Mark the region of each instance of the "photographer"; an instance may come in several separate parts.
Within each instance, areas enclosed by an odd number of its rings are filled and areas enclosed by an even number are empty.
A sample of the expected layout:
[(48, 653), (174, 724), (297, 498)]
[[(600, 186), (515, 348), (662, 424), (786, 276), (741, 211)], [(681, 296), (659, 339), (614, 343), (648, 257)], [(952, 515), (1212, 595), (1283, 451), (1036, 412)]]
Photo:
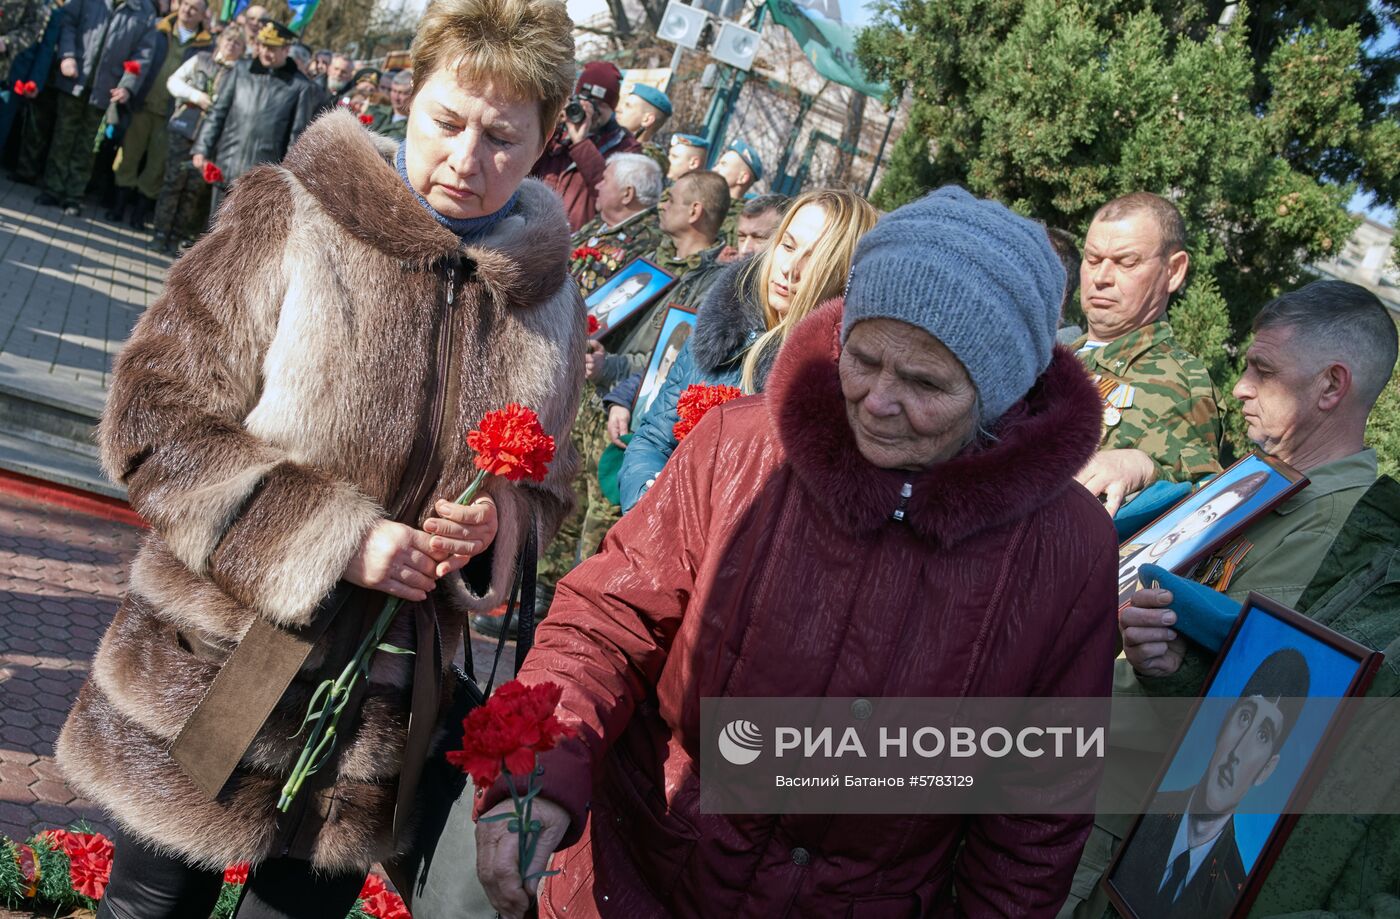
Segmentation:
[(574, 232), (594, 217), (596, 208), (596, 186), (603, 176), (607, 158), (614, 154), (642, 152), (641, 145), (629, 132), (618, 124), (614, 116), (620, 93), (621, 73), (613, 63), (597, 61), (585, 65), (578, 79), (575, 90), (545, 151), (531, 172), (560, 195), (565, 205), (571, 228)]

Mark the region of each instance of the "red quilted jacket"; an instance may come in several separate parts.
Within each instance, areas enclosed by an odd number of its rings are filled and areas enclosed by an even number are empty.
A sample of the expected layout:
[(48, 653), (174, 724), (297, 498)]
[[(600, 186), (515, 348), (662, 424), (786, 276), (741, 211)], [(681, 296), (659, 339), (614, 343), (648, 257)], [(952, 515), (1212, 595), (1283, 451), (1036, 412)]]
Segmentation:
[[(713, 696), (1107, 696), (1115, 651), (1116, 540), (1108, 515), (1072, 477), (1097, 447), (1101, 412), (1096, 393), (1073, 355), (1060, 349), (1033, 391), (1000, 422), (997, 440), (919, 474), (877, 469), (860, 457), (846, 423), (837, 372), (841, 304), (832, 302), (799, 326), (786, 343), (762, 395), (713, 410), (683, 443), (645, 498), (609, 533), (601, 552), (564, 579), (520, 678), (565, 684), (564, 707), (582, 736), (543, 756), (543, 794), (567, 808), (575, 819), (541, 896), (541, 915), (561, 917), (775, 917), (1052, 916), (1063, 900), (1091, 823), (1088, 816), (737, 816), (700, 813), (698, 772), (700, 699)], [(890, 519), (909, 476), (914, 486), (905, 522)], [(505, 795), (497, 786), (477, 803), (487, 809)]]

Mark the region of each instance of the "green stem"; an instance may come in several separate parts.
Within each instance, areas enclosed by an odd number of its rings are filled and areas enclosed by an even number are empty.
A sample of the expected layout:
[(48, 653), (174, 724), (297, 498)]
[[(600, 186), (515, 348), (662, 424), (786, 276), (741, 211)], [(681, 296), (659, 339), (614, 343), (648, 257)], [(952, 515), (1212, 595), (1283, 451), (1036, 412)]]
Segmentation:
[[(321, 761), (333, 749), (338, 723), (350, 696), (362, 675), (367, 675), (371, 659), (403, 604), (403, 599), (394, 597), (389, 599), (352, 658), (335, 680), (322, 682), (314, 696), (308, 712), (308, 718), (318, 701), (323, 707), (281, 792), (277, 808), (281, 812), (287, 812), (306, 780), (320, 769)], [(486, 480), (487, 470), (480, 470), (468, 486), (457, 498), (455, 504), (466, 505), (472, 501)]]

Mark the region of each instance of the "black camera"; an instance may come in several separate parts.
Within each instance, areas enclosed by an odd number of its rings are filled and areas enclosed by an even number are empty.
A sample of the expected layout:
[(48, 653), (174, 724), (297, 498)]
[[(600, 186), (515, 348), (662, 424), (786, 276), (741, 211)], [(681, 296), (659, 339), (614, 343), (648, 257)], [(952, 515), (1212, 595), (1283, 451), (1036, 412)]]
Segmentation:
[(576, 95), (570, 98), (564, 109), (565, 117), (568, 122), (576, 125), (584, 123), (588, 119), (588, 114), (582, 103), (584, 97)]

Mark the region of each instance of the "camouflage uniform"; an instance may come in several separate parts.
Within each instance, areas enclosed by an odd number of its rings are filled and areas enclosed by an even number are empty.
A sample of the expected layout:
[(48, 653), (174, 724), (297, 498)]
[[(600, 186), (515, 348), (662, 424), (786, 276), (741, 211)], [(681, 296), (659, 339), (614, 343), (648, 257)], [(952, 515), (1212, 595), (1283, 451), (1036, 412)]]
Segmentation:
[(652, 141), (648, 141), (643, 143), (642, 153), (652, 159), (660, 166), (663, 177), (667, 174), (670, 168), (669, 155), (667, 149), (658, 143)]
[(0, 0), (0, 37), (4, 37), (7, 46), (0, 53), (0, 87), (8, 91), (12, 83), (9, 79), (11, 62), (22, 52), (28, 49), (44, 35), (52, 8), (48, 0)]
[(1218, 394), (1202, 361), (1181, 348), (1164, 318), (1100, 347), (1088, 348), (1089, 336), (1083, 336), (1072, 346), (1098, 384), (1105, 403), (1101, 449), (1140, 449), (1152, 458), (1159, 478), (1173, 482), (1192, 481), (1222, 471), (1217, 460), (1222, 433)]
[[(597, 461), (609, 442), (606, 432), (606, 412), (600, 396), (617, 381), (613, 379), (584, 385), (584, 393), (570, 437), (583, 462), (573, 484), (576, 499), (575, 510), (562, 522), (559, 531), (541, 555), (539, 566), (539, 606), (544, 609), (552, 596), (554, 584), (580, 562), (596, 552), (607, 532), (622, 512), (602, 494), (597, 475)], [(582, 226), (571, 239), (575, 249), (569, 270), (586, 298), (614, 274), (637, 257), (652, 256), (662, 238), (653, 206), (609, 228), (600, 215)], [(597, 252), (580, 252), (586, 248)]]
[(613, 274), (636, 258), (649, 255), (655, 251), (663, 238), (656, 217), (656, 209), (654, 205), (609, 228), (600, 215), (582, 226), (572, 237), (574, 252), (569, 271), (578, 284), (583, 295), (587, 297), (604, 284)]
[(732, 202), (728, 213), (721, 227), (719, 238), (725, 245), (737, 248), (737, 225), (743, 209), (744, 201)]

